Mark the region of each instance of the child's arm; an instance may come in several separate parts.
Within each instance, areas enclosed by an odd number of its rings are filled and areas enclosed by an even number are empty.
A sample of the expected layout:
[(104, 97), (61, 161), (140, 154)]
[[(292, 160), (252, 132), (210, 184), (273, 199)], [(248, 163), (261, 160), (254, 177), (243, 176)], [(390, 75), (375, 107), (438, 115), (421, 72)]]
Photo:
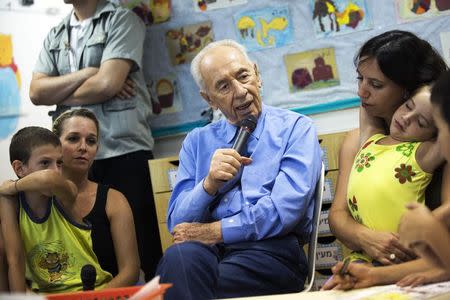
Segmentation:
[(369, 115), (364, 107), (360, 106), (359, 114), (360, 120), (360, 147), (373, 135), (378, 133), (382, 133), (385, 134), (386, 132), (383, 119), (375, 117)]
[[(416, 152), (416, 160), (421, 168), (426, 172), (430, 173), (434, 173), (435, 170), (445, 162), (445, 158), (441, 151), (436, 139), (428, 141), (422, 142), (419, 146)], [(446, 182), (442, 181), (443, 185)]]
[(8, 266), (8, 275), (9, 287), (11, 292), (26, 292), (25, 273), (25, 256), (20, 232), (17, 217), (17, 199), (14, 197), (0, 197), (0, 210), (1, 230), (2, 236), (5, 242), (5, 249)]
[[(20, 191), (29, 192), (37, 192), (49, 197), (54, 195), (60, 201), (64, 207), (71, 207), (75, 202), (78, 191), (76, 186), (73, 182), (62, 177), (62, 175), (53, 170), (40, 170), (32, 173), (20, 179), (14, 183), (14, 187), (9, 187), (10, 191), (14, 188), (15, 193)], [(12, 183), (8, 184), (12, 186)]]

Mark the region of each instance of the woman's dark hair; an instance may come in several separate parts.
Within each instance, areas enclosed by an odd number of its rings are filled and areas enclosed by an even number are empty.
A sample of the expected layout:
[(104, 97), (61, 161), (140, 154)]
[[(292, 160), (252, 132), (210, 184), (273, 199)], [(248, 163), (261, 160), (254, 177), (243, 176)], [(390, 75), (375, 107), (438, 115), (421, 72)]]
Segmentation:
[(442, 116), (447, 123), (447, 124), (450, 129), (450, 71), (446, 71), (436, 82), (433, 86), (431, 92), (431, 103), (439, 108)]
[(376, 36), (366, 41), (357, 54), (354, 59), (355, 66), (358, 66), (360, 63), (369, 58), (375, 58), (381, 70), (386, 77), (405, 89), (410, 94), (420, 86), (437, 80), (442, 73), (447, 70), (446, 64), (441, 56), (429, 43), (410, 32), (397, 30), (391, 30)]
[(79, 108), (81, 109), (69, 110), (61, 114), (53, 123), (52, 131), (60, 138), (62, 134), (65, 121), (73, 117), (81, 117), (89, 119), (93, 121), (96, 127), (97, 133), (98, 136), (99, 134), (99, 123), (95, 115), (92, 111), (89, 110), (84, 108)]

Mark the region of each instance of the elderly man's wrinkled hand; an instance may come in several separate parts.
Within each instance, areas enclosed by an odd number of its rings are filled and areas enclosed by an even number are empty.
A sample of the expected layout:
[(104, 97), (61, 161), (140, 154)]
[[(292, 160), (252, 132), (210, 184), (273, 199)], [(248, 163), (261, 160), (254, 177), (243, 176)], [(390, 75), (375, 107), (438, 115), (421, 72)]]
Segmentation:
[(181, 243), (187, 241), (197, 241), (206, 244), (211, 245), (216, 244), (222, 242), (221, 224), (219, 220), (218, 222), (208, 223), (181, 223), (175, 226), (173, 230), (173, 239), (174, 243)]
[(234, 177), (239, 171), (242, 165), (246, 165), (250, 164), (252, 160), (249, 158), (241, 156), (236, 150), (232, 149), (219, 149), (215, 151), (211, 160), (209, 172), (205, 179), (204, 184), (204, 188), (207, 193), (211, 195), (215, 195), (219, 188)]

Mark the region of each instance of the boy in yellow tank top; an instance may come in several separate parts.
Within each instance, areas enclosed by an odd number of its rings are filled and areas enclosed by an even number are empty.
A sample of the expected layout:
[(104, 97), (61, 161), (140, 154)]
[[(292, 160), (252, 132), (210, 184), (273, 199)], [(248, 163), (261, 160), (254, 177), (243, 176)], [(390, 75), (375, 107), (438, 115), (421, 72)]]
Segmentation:
[(62, 156), (61, 144), (59, 138), (49, 130), (39, 127), (27, 127), (18, 131), (12, 138), (10, 148), (10, 159), (12, 167), (19, 179), (7, 181), (0, 186), (0, 216), (3, 240), (5, 244), (8, 268), (9, 287), (11, 291), (25, 291), (25, 278), (30, 281), (32, 290), (41, 293), (48, 293), (74, 291), (83, 289), (79, 271), (84, 265), (89, 264), (95, 267), (97, 274), (95, 288), (102, 287), (112, 278), (111, 274), (102, 270), (92, 249), (92, 243), (90, 235), (90, 225), (74, 218), (75, 214), (77, 189), (72, 182), (63, 178), (61, 174)]
[[(413, 202), (424, 203), (424, 196), (425, 190), (432, 178), (433, 171), (444, 162), (444, 158), (441, 154), (436, 140), (437, 130), (433, 120), (429, 86), (424, 86), (416, 91), (414, 95), (396, 110), (392, 118), (388, 136), (382, 121), (372, 117), (366, 112), (372, 108), (369, 103), (362, 102), (360, 112), (360, 150), (355, 158), (349, 179), (347, 191), (347, 201), (349, 210), (355, 220), (372, 230), (380, 231), (398, 237), (397, 230), (401, 215), (405, 212), (407, 203)], [(391, 259), (392, 263), (396, 263), (400, 257), (402, 261), (415, 257), (412, 252), (398, 243), (398, 247), (403, 250), (391, 249), (391, 253), (385, 255)], [(352, 261), (369, 262), (375, 264), (379, 264), (365, 253), (355, 251), (349, 256)]]

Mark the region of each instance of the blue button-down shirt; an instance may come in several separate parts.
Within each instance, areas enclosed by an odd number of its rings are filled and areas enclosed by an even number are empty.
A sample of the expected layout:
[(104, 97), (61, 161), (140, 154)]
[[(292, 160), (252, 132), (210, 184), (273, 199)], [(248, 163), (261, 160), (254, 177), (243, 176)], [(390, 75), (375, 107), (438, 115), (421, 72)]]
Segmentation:
[(251, 164), (240, 169), (240, 185), (237, 178), (221, 188), (216, 196), (209, 195), (203, 188), (203, 182), (208, 173), (211, 159), (215, 151), (220, 148), (231, 148), (238, 128), (224, 120), (196, 129), (189, 133), (184, 142), (179, 157), (180, 163), (177, 175), (177, 182), (169, 202), (168, 215), (168, 225), (170, 232), (175, 225), (184, 222), (210, 222), (221, 220), (222, 234), (225, 243), (259, 240), (295, 232), (301, 241), (307, 241), (311, 228), (314, 191), (321, 169), (321, 151), (315, 129), (308, 117), (286, 110), (264, 105), (256, 128), (249, 138), (246, 151), (253, 160)]

